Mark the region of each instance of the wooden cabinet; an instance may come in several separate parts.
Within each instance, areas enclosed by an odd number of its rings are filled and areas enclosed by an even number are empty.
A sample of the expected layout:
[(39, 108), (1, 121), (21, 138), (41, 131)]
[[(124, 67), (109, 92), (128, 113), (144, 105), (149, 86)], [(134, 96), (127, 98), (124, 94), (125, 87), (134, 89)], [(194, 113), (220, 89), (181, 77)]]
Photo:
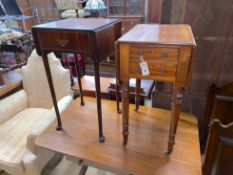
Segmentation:
[(143, 15), (144, 12), (145, 2), (144, 0), (107, 0), (108, 10), (108, 14), (111, 15)]
[(122, 34), (124, 34), (126, 33), (136, 25), (142, 23), (144, 19), (144, 15), (145, 1), (143, 0), (107, 0), (108, 12), (108, 17), (113, 18), (120, 18), (122, 21)]
[(160, 23), (161, 15), (162, 6), (163, 0), (147, 0), (147, 23)]
[(133, 28), (135, 26), (138, 24), (142, 23), (143, 19), (143, 16), (142, 15), (126, 16), (121, 15), (117, 16), (108, 16), (108, 18), (117, 18), (121, 19), (122, 23), (122, 35), (123, 35)]

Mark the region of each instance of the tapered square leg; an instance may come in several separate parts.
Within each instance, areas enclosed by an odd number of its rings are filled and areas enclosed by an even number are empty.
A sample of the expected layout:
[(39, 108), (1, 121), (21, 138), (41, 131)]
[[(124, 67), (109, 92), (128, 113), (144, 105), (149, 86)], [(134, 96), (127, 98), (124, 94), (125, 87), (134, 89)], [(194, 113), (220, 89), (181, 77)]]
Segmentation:
[(79, 86), (80, 97), (81, 99), (81, 104), (82, 106), (85, 105), (83, 97), (83, 93), (81, 79), (81, 73), (79, 64), (77, 54), (75, 54), (75, 64), (77, 77)]
[(43, 62), (45, 69), (47, 77), (50, 90), (51, 94), (54, 107), (57, 119), (57, 123), (56, 130), (62, 130), (62, 124), (59, 111), (57, 103), (57, 100), (55, 92), (53, 83), (52, 78), (51, 72), (50, 70), (48, 58), (46, 54), (47, 53), (42, 52)]
[(103, 132), (102, 115), (101, 97), (101, 95), (100, 81), (99, 68), (99, 63), (98, 61), (94, 61), (94, 67), (95, 79), (96, 93), (97, 107), (98, 117), (99, 133), (99, 142), (104, 142), (105, 140), (105, 138)]

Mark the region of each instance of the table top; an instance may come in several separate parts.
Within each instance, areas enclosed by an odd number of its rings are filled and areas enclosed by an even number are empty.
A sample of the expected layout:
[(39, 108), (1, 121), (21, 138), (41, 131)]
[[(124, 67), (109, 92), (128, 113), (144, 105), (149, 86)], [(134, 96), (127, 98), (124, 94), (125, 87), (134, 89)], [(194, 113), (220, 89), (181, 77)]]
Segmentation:
[(4, 84), (2, 85), (0, 85), (0, 98), (11, 91), (21, 86), (22, 84), (22, 74), (20, 72), (14, 71), (10, 71), (2, 73), (1, 74), (1, 75), (4, 81)]
[(51, 124), (36, 140), (36, 145), (47, 149), (56, 151), (72, 157), (81, 158), (85, 163), (121, 174), (126, 173), (130, 173), (142, 175), (179, 175), (184, 174), (197, 175), (201, 175), (201, 161), (198, 135), (197, 122), (194, 116), (185, 113), (181, 113), (177, 135), (173, 153), (168, 158), (163, 154), (167, 146), (169, 123), (171, 111), (153, 108), (144, 107), (140, 107), (138, 112), (133, 111), (134, 106), (130, 104), (130, 130), (129, 141), (126, 147), (122, 145), (122, 116), (116, 112), (116, 102), (102, 99), (103, 119), (104, 133), (107, 140), (103, 143), (99, 143), (98, 138), (96, 99), (89, 97), (85, 97), (85, 106), (80, 106), (80, 98), (72, 102), (66, 111), (62, 113), (61, 117), (63, 125), (63, 131), (55, 131), (56, 121)]
[(119, 21), (119, 19), (103, 18), (69, 18), (61, 20), (60, 20), (47, 23), (34, 26), (33, 27), (33, 28), (42, 29), (50, 29), (63, 30), (82, 31), (95, 31), (110, 24), (112, 24)]
[(176, 25), (170, 24), (138, 24), (127, 33), (120, 38), (119, 37), (118, 42), (123, 43), (140, 43), (159, 44), (180, 45), (187, 45), (196, 46), (196, 43), (192, 33), (191, 27), (189, 25), (179, 24), (174, 24)]

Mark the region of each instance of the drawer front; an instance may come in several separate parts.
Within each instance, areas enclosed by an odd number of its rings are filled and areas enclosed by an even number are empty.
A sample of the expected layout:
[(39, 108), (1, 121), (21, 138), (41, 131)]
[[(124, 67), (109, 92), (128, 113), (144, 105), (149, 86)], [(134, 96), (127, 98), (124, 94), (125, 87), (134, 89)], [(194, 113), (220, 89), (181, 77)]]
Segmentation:
[[(156, 76), (169, 77), (173, 77), (173, 79), (176, 75), (177, 64), (172, 64), (150, 63), (149, 61), (148, 66), (150, 74), (150, 76)], [(141, 69), (139, 65), (139, 63), (133, 62), (131, 62), (129, 66), (129, 75), (133, 77), (135, 77), (142, 76)]]
[(171, 48), (147, 47), (130, 47), (130, 56), (129, 61), (132, 62), (139, 62), (141, 61), (140, 57), (143, 56), (143, 59), (150, 63), (154, 63), (161, 62), (170, 63), (168, 62), (177, 63), (178, 61), (179, 48)]
[(141, 23), (141, 20), (139, 19), (124, 19), (122, 22), (122, 26), (125, 27), (131, 27), (131, 28), (135, 26), (136, 25)]
[(123, 20), (122, 21), (122, 32), (123, 34), (127, 32), (132, 29), (132, 28), (138, 24), (142, 23), (141, 22), (141, 19), (125, 19)]
[(142, 60), (147, 62), (150, 74), (149, 76), (155, 76), (154, 78), (156, 79), (156, 76), (162, 77), (165, 77), (174, 79), (176, 76), (177, 65), (178, 65), (179, 48), (175, 47), (173, 48), (163, 47), (143, 46), (131, 46), (129, 49), (129, 75), (135, 77), (142, 76), (141, 69), (139, 65), (139, 64)]
[(40, 31), (40, 35), (43, 48), (48, 49), (54, 50), (58, 49), (61, 50), (74, 51), (74, 52), (78, 50), (87, 51), (91, 50), (90, 34), (87, 32), (78, 32), (80, 33), (74, 32), (70, 32), (64, 31), (66, 32), (60, 31)]

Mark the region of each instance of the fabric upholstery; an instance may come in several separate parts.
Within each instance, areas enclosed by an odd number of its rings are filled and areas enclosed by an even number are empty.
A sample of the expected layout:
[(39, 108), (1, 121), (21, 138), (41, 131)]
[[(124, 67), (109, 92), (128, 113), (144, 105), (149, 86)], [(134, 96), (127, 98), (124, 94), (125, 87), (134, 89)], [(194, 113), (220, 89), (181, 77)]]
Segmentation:
[(50, 111), (48, 109), (36, 108), (26, 108), (26, 109), (20, 112), (13, 117), (2, 124), (1, 123), (0, 132), (0, 139), (1, 137), (0, 146), (0, 166), (6, 165), (7, 166), (11, 165), (10, 166), (14, 167), (15, 171), (19, 171), (19, 172), (24, 170), (22, 163), (23, 154), (25, 153), (28, 133), (30, 133), (36, 123), (44, 117), (47, 115), (44, 115)]
[[(28, 106), (31, 107), (47, 108), (48, 109), (52, 107), (53, 105), (51, 95), (47, 78), (42, 58), (38, 55), (37, 54), (35, 50), (34, 50), (31, 55), (28, 59), (28, 64), (22, 68), (23, 80), (23, 86), (27, 94), (28, 98)], [(70, 95), (71, 91), (70, 85), (71, 87), (70, 80), (70, 74), (68, 69), (63, 68), (59, 59), (58, 60), (54, 54), (55, 53), (52, 53), (48, 54), (49, 63), (52, 76), (53, 83), (55, 90), (57, 101), (58, 101), (63, 97), (69, 95)]]
[(61, 13), (61, 17), (64, 18), (68, 18), (73, 17), (73, 18), (77, 17), (77, 13), (75, 9), (70, 9), (72, 10), (66, 10), (62, 12)]
[[(27, 149), (34, 153), (35, 149), (35, 140), (38, 135), (46, 128), (47, 128), (56, 117), (56, 115), (53, 107), (47, 114), (46, 112), (46, 116), (43, 117), (43, 120), (39, 120), (35, 125), (31, 131), (32, 132), (28, 135), (27, 142)], [(63, 97), (58, 103), (58, 107), (61, 114), (69, 105), (72, 101), (72, 96), (65, 96), (67, 97)]]
[(30, 152), (26, 152), (23, 157), (23, 161), (22, 159), (25, 169), (27, 169), (27, 170), (26, 174), (29, 175), (40, 175), (40, 169), (37, 156), (34, 154)]
[(0, 124), (1, 124), (23, 110), (27, 107), (27, 96), (25, 91), (24, 90), (20, 90), (22, 91), (17, 92), (14, 94), (10, 96), (5, 98), (4, 100), (0, 100)]
[(79, 9), (78, 8), (76, 0), (55, 0), (55, 2), (57, 6), (58, 9), (61, 10), (75, 9)]
[[(28, 60), (28, 64), (22, 68), (23, 82), (24, 90), (15, 93), (10, 96), (5, 98), (0, 101), (0, 170), (3, 170), (13, 175), (40, 175), (42, 169), (47, 162), (51, 159), (55, 152), (35, 146), (35, 139), (56, 117), (52, 101), (51, 96), (42, 58), (38, 56), (35, 50), (34, 50)], [(71, 88), (70, 74), (69, 70), (63, 68), (60, 62), (53, 53), (47, 55), (49, 60), (52, 77), (58, 102), (59, 111), (62, 112), (66, 109), (73, 99)]]

